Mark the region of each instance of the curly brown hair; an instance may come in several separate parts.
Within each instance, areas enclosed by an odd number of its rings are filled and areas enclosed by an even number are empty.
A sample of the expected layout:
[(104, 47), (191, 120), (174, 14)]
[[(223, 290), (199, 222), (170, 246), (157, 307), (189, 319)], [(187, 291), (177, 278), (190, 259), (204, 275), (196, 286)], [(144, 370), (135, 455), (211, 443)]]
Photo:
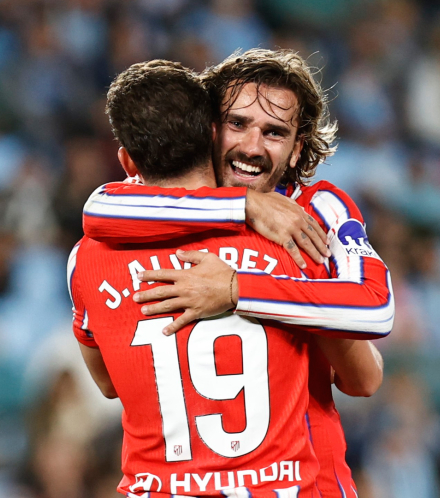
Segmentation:
[(136, 165), (141, 175), (152, 181), (181, 177), (193, 169), (208, 167), (212, 151), (212, 125), (213, 117), (211, 101), (197, 74), (178, 63), (165, 60), (153, 60), (148, 62), (136, 63), (118, 75), (111, 84), (107, 96), (106, 110), (115, 137), (126, 150)]
[[(257, 94), (260, 95), (259, 87), (263, 85), (291, 90), (297, 96), (299, 108), (294, 118), (298, 117), (298, 138), (303, 138), (303, 147), (295, 168), (288, 168), (282, 180), (284, 183), (293, 182), (304, 184), (315, 174), (317, 166), (336, 151), (336, 146), (332, 146), (336, 136), (337, 122), (331, 122), (329, 116), (327, 98), (320, 85), (314, 78), (311, 69), (303, 58), (292, 50), (278, 50), (252, 49), (243, 53), (237, 51), (222, 62), (215, 66), (206, 68), (201, 75), (202, 80), (210, 95), (216, 119), (222, 120), (234, 103), (244, 85), (254, 82), (257, 86)], [(224, 101), (229, 89), (230, 96), (227, 102)], [(221, 105), (226, 105), (226, 109), (220, 113)]]

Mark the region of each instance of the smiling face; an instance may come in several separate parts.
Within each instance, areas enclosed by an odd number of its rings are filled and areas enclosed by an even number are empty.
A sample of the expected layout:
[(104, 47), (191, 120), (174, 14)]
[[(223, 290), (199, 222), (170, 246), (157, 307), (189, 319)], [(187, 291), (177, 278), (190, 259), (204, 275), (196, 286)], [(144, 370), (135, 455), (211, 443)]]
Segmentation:
[(288, 167), (295, 167), (302, 147), (302, 140), (297, 138), (298, 118), (298, 102), (294, 93), (286, 89), (262, 85), (258, 88), (253, 82), (244, 85), (233, 104), (229, 109), (227, 104), (230, 98), (231, 89), (228, 90), (222, 105), (222, 121), (214, 145), (214, 165), (219, 186), (246, 186), (262, 192), (268, 192), (274, 189)]

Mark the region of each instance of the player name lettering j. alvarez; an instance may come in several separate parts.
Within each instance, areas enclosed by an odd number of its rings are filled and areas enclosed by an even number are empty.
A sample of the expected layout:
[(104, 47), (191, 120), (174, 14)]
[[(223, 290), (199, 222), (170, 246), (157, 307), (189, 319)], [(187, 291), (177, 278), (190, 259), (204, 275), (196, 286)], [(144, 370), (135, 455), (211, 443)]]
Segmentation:
[[(234, 247), (219, 247), (217, 255), (225, 262), (234, 269), (242, 271), (253, 270), (260, 267), (267, 274), (271, 274), (278, 264), (278, 260), (266, 254), (260, 256), (260, 252), (252, 249), (247, 248), (240, 250)], [(141, 263), (137, 258), (128, 264), (128, 271), (127, 275), (130, 275), (133, 291), (139, 291), (141, 287), (141, 281), (137, 278), (138, 273), (147, 270), (159, 270), (163, 268), (170, 268), (170, 263), (175, 270), (188, 269), (191, 267), (191, 263), (182, 263), (177, 257), (174, 252), (166, 257), (162, 254), (149, 256), (146, 260)], [(131, 293), (127, 287), (119, 291), (112, 285), (107, 280), (103, 280), (98, 290), (102, 293), (106, 291), (110, 296), (105, 303), (110, 309), (117, 309), (122, 302), (123, 297), (128, 297)], [(208, 252), (208, 249), (201, 249), (200, 252)], [(155, 282), (148, 282), (149, 286)]]
[(128, 487), (132, 493), (139, 493), (140, 491), (161, 492), (165, 479), (169, 480), (169, 486), (165, 486), (170, 489), (173, 495), (188, 493), (197, 494), (201, 492), (206, 492), (208, 487), (217, 491), (224, 491), (255, 486), (264, 482), (274, 482), (274, 487), (276, 487), (276, 482), (286, 481), (299, 484), (301, 481), (299, 461), (283, 461), (274, 463), (267, 467), (257, 470), (255, 469), (219, 472), (215, 471), (208, 472), (204, 474), (194, 473), (172, 473), (167, 477), (154, 475), (148, 472), (135, 474), (136, 483)]

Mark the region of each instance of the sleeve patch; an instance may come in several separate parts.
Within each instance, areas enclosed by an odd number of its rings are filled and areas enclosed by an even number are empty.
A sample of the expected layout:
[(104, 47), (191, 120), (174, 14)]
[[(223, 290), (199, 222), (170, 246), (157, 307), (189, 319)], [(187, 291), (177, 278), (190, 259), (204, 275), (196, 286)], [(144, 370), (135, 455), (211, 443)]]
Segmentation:
[(370, 257), (380, 259), (380, 258), (370, 244), (364, 227), (357, 219), (349, 219), (341, 225), (338, 230), (336, 235), (344, 250), (347, 256), (353, 256)]

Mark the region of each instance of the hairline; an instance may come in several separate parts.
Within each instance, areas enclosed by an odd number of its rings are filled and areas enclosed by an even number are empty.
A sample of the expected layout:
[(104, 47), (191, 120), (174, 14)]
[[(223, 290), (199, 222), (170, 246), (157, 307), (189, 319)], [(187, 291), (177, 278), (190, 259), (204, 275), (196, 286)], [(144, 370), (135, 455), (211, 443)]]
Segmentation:
[[(286, 85), (280, 84), (273, 84), (265, 82), (251, 81), (236, 79), (227, 87), (220, 103), (219, 115), (221, 121), (228, 115), (246, 85), (251, 84), (255, 85), (257, 90), (257, 94), (253, 102), (243, 108), (251, 106), (257, 100), (263, 111), (269, 116), (284, 123), (289, 123), (296, 128), (298, 133), (300, 126), (300, 105), (297, 93)], [(295, 99), (296, 103), (287, 108), (283, 108), (275, 104), (260, 91), (260, 86), (264, 86), (270, 89), (277, 89), (286, 91), (291, 93)], [(284, 120), (275, 113), (272, 114), (266, 110), (262, 104), (260, 99), (263, 99), (267, 102), (270, 109), (274, 106), (282, 110), (289, 110), (293, 108), (294, 110), (292, 117), (288, 120)], [(227, 104), (225, 102), (228, 91), (230, 93)], [(227, 105), (225, 110), (222, 110), (223, 105)]]

